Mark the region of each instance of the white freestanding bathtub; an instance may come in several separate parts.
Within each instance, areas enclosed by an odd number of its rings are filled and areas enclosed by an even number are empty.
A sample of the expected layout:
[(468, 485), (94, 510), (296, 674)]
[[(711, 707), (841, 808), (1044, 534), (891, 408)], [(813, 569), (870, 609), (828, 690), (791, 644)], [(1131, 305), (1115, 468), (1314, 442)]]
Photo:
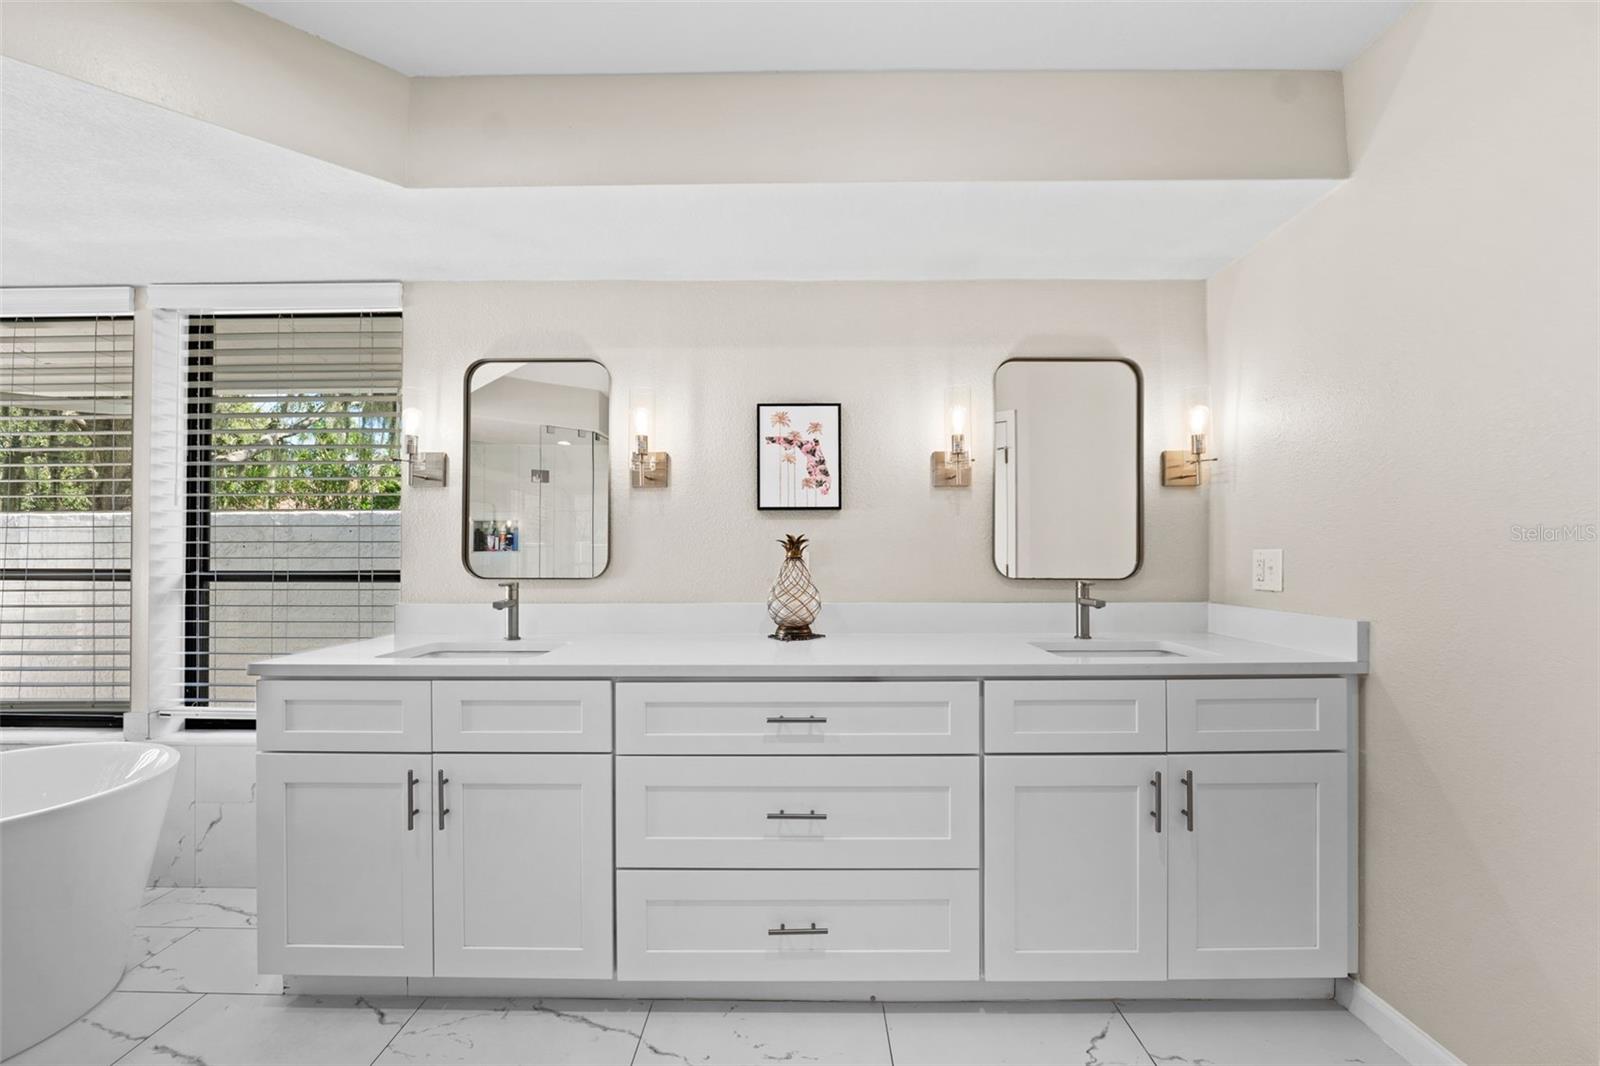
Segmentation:
[(108, 742), (50, 746), (0, 753), (0, 1059), (30, 1046), (80, 1017), (117, 985), (123, 972), (179, 756), (172, 748), (152, 743)]

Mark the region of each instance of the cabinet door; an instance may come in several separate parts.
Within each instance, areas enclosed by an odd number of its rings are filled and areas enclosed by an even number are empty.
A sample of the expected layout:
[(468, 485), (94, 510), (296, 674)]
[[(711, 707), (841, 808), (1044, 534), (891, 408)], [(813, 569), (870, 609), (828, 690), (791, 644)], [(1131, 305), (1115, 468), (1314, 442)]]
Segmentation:
[(444, 977), (516, 977), (609, 978), (612, 974), (612, 803), (611, 760), (609, 755), (437, 754), (431, 786), (442, 811), (434, 822), (435, 974)]
[(1086, 756), (985, 756), (985, 974), (989, 980), (1159, 980), (1166, 977), (1167, 876), (1164, 841), (1175, 830), (1170, 811), (1160, 810), (1157, 798), (1167, 759), (1158, 755), (1094, 755)]
[(432, 912), (430, 759), (427, 755), (270, 753), (258, 755), (259, 962), (262, 972), (304, 975), (386, 975), (425, 976), (432, 973)]
[(1171, 755), (1168, 782), (1170, 893), (1169, 971), (1172, 978), (1338, 977), (1348, 974), (1348, 827), (1346, 755), (1338, 753)]

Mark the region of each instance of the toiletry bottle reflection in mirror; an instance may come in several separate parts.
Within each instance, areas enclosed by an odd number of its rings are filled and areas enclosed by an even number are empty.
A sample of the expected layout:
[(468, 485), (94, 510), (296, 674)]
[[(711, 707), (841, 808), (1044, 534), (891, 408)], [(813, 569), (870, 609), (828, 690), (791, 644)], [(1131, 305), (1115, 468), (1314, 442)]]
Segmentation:
[(514, 552), (519, 550), (521, 536), (518, 522), (510, 520), (476, 520), (473, 524), (473, 550), (477, 552)]

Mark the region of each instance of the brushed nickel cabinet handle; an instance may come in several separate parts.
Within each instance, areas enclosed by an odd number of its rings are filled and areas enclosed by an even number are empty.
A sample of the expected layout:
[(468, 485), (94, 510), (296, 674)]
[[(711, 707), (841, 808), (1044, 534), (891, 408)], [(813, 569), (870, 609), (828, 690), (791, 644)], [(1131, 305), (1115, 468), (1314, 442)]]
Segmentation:
[(413, 770), (407, 770), (407, 793), (406, 797), (407, 817), (407, 831), (414, 831), (416, 817), (421, 811), (415, 807), (415, 792), (418, 782), (418, 778)]
[(1161, 833), (1163, 828), (1163, 803), (1162, 772), (1158, 770), (1150, 782), (1154, 790), (1154, 809), (1149, 812), (1154, 821), (1155, 832)]
[(782, 923), (775, 929), (768, 928), (768, 936), (817, 935), (825, 935), (829, 933), (829, 929), (825, 927), (818, 927), (813, 921), (808, 928), (795, 927), (791, 928)]
[(799, 716), (776, 715), (767, 717), (766, 722), (770, 724), (825, 724), (828, 719), (824, 716), (809, 715)]
[(770, 820), (826, 820), (828, 816), (826, 813), (818, 813), (813, 809), (806, 813), (790, 812), (781, 809), (777, 812), (769, 812), (765, 817)]
[(1186, 806), (1180, 812), (1186, 819), (1186, 827), (1188, 832), (1193, 832), (1195, 817), (1194, 783), (1193, 772), (1186, 770), (1182, 779), (1185, 788)]
[(438, 828), (442, 831), (445, 827), (445, 816), (449, 813), (449, 809), (446, 805), (446, 785), (449, 780), (441, 769), (438, 773)]

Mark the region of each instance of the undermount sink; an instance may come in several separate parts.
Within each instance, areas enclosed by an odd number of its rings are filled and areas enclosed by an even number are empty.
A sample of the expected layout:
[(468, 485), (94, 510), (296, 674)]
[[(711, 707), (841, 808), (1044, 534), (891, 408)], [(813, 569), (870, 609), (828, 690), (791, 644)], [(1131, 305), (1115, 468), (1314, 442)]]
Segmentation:
[(1063, 659), (1080, 662), (1090, 662), (1112, 660), (1182, 658), (1204, 654), (1184, 645), (1160, 641), (1105, 640), (1100, 639), (1068, 640), (1032, 642), (1034, 647)]
[(480, 659), (511, 657), (524, 658), (545, 654), (561, 646), (557, 644), (523, 641), (438, 642), (423, 644), (386, 653), (383, 657), (403, 659), (423, 659), (438, 660), (461, 659)]

